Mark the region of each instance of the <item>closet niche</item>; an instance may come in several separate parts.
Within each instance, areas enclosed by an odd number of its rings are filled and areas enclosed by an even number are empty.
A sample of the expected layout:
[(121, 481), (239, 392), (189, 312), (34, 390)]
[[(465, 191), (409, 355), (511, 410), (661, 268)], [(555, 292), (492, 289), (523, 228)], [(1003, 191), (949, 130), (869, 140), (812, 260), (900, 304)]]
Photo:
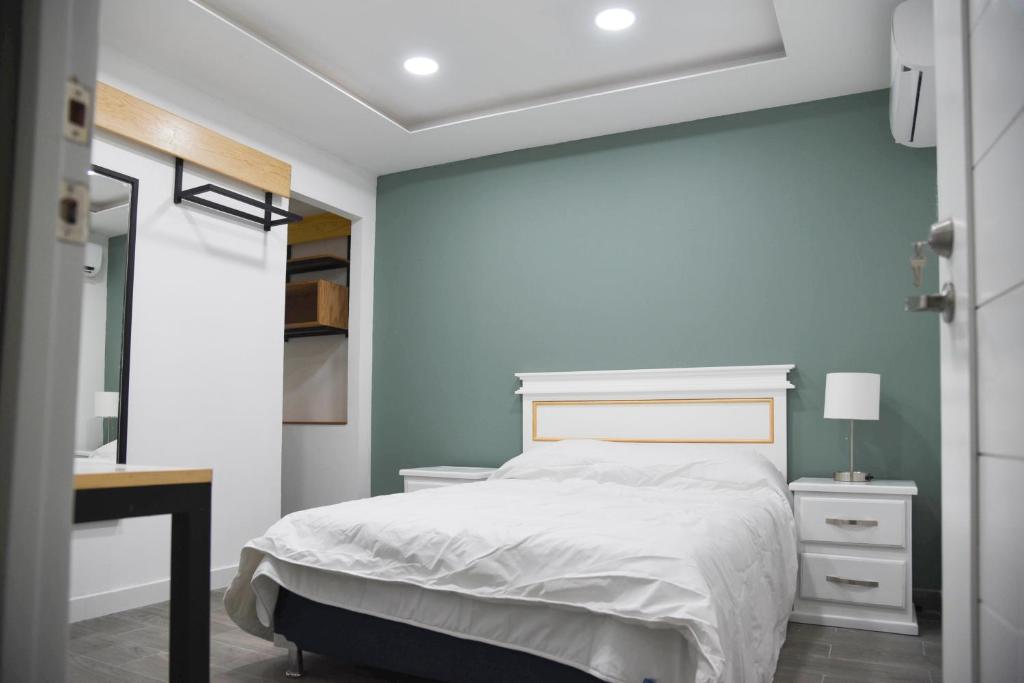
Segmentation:
[(293, 197), (288, 210), (303, 216), (302, 220), (288, 226), (288, 256), (285, 287), (284, 354), (284, 383), (283, 420), (285, 424), (347, 424), (349, 301), (349, 268), (351, 253), (351, 221), (343, 216), (328, 212)]

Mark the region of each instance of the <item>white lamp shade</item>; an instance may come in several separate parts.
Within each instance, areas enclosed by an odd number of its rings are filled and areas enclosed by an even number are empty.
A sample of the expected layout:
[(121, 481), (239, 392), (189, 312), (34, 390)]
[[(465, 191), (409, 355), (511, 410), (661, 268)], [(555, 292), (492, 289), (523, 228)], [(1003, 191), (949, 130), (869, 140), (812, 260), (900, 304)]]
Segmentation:
[(824, 407), (824, 417), (830, 419), (871, 420), (879, 420), (880, 386), (880, 375), (871, 373), (827, 373)]
[(119, 408), (119, 392), (103, 392), (95, 392), (94, 399), (94, 412), (96, 417), (117, 417)]

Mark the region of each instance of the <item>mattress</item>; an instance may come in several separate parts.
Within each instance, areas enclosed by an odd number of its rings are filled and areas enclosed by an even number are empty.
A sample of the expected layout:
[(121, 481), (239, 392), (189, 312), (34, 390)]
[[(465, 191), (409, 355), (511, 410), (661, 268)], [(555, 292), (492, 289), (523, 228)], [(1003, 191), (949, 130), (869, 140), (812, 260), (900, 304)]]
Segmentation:
[(290, 514), (243, 549), (238, 573), (224, 599), (229, 614), (244, 630), (270, 638), (278, 585), (311, 600), (527, 652), (573, 666), (606, 681), (771, 681), (795, 592), (797, 544), (786, 484), (776, 469), (757, 452), (728, 449), (561, 441), (513, 458), (487, 482), (354, 501)]

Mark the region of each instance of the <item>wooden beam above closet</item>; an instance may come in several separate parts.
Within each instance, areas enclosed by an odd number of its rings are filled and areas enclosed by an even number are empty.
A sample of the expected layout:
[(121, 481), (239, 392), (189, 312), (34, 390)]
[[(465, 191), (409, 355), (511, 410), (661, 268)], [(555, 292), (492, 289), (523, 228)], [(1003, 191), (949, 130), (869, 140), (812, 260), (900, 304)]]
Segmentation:
[(141, 144), (283, 197), (290, 196), (291, 166), (287, 163), (158, 107), (104, 83), (98, 81), (96, 89), (95, 127), (127, 138)]
[(351, 221), (343, 217), (328, 213), (324, 213), (306, 217), (299, 221), (288, 225), (288, 244), (292, 245), (327, 239), (342, 237), (347, 237), (351, 235)]

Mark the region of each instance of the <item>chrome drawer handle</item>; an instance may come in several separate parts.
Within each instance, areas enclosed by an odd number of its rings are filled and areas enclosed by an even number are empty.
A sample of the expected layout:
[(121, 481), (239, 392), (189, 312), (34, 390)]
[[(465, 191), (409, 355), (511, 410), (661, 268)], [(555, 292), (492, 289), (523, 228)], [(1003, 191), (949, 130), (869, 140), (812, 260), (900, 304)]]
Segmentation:
[(830, 518), (826, 518), (826, 523), (829, 524), (841, 526), (853, 526), (874, 527), (879, 525), (878, 520), (864, 520), (852, 519)]
[(826, 575), (826, 581), (839, 584), (874, 588), (879, 586), (879, 581), (849, 579), (830, 575)]

